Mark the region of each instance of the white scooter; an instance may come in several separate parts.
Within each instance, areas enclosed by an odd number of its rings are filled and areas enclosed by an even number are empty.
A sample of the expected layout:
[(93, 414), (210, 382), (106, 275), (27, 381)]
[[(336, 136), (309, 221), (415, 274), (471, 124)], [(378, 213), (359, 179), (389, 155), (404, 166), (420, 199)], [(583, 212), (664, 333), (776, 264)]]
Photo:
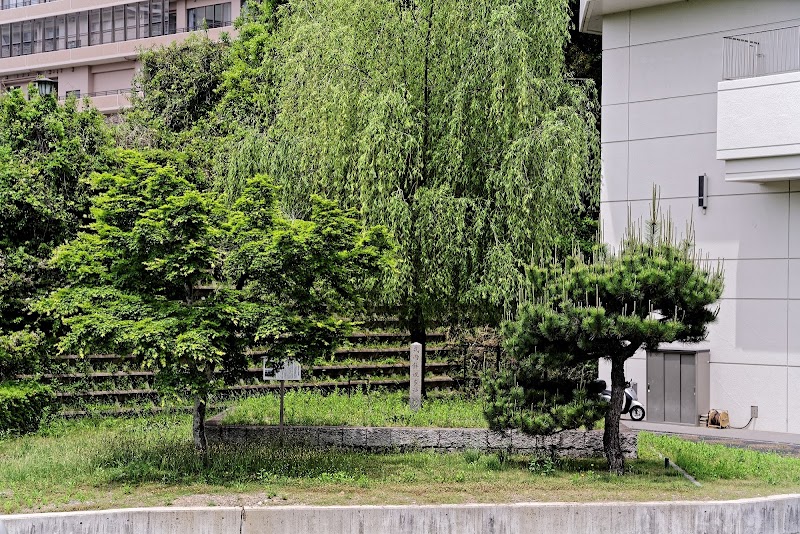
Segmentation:
[[(645, 416), (645, 410), (643, 405), (638, 400), (636, 392), (631, 387), (630, 382), (626, 382), (625, 397), (621, 413), (624, 414), (629, 414), (632, 420), (637, 421), (641, 421)], [(600, 394), (600, 398), (605, 401), (610, 403), (611, 399), (611, 389), (604, 389)], [(601, 380), (603, 384), (603, 388), (605, 388), (605, 382)]]

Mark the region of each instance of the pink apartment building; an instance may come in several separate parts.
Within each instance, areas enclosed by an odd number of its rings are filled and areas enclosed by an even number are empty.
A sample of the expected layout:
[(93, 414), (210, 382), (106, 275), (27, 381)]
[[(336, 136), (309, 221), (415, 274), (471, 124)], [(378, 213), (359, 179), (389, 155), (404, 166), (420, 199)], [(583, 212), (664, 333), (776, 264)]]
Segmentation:
[(218, 38), (222, 32), (232, 32), (232, 22), (240, 15), (242, 0), (156, 0), (136, 1), (114, 0), (0, 0), (0, 91), (15, 87), (26, 88), (31, 81), (44, 77), (57, 81), (59, 99), (71, 94), (92, 97), (95, 106), (104, 114), (113, 114), (127, 105), (132, 79), (136, 70), (138, 51), (184, 39), (193, 31), (207, 28), (210, 38)]

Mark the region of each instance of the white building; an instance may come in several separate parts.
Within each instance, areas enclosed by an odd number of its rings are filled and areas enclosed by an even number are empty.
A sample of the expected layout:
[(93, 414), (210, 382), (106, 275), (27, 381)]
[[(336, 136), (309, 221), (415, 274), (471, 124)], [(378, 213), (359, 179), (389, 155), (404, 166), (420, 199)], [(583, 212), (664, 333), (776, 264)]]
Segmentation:
[[(617, 243), (627, 221), (629, 207), (637, 218), (647, 211), (654, 184), (659, 185), (663, 208), (669, 209), (676, 223), (693, 219), (698, 245), (712, 257), (725, 259), (726, 283), (717, 323), (712, 326), (707, 342), (690, 350), (639, 356), (629, 361), (625, 374), (636, 383), (651, 420), (692, 422), (708, 407), (729, 410), (733, 426), (747, 424), (753, 405), (759, 408), (752, 429), (800, 433), (800, 0), (581, 0), (581, 31), (603, 34), (602, 129), (603, 186), (601, 216), (607, 241)], [(705, 209), (699, 206), (701, 176), (706, 176)], [(608, 377), (608, 369), (601, 363), (601, 373)], [(696, 356), (690, 351), (707, 349)], [(707, 376), (697, 370), (707, 367)]]
[(45, 77), (57, 81), (59, 98), (72, 94), (92, 97), (94, 105), (103, 113), (112, 114), (127, 105), (139, 50), (183, 40), (191, 31), (207, 29), (210, 38), (218, 38), (222, 32), (232, 32), (232, 23), (240, 14), (242, 0), (17, 0), (0, 0), (0, 90), (16, 87), (24, 88), (35, 79)]

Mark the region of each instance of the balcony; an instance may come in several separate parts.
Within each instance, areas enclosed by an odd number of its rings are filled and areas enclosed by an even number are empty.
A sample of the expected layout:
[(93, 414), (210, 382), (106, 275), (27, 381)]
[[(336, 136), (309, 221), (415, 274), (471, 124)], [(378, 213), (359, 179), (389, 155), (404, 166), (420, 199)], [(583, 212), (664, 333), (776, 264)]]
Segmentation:
[(725, 37), (723, 41), (723, 80), (718, 85), (717, 146), (717, 159), (726, 161), (726, 181), (761, 182), (800, 179), (800, 26), (791, 27)]

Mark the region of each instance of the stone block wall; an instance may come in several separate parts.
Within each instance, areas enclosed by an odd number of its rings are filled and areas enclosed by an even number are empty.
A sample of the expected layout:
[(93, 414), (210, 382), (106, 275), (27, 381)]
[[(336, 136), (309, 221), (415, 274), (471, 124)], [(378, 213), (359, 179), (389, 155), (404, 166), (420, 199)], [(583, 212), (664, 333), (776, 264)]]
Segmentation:
[[(497, 432), (476, 428), (357, 427), (307, 426), (285, 426), (282, 442), (312, 447), (335, 447), (372, 451), (425, 449), (446, 452), (469, 450), (494, 451), (506, 450), (513, 453), (532, 454), (555, 454), (560, 457), (579, 458), (603, 457), (602, 431), (589, 431), (571, 430), (548, 436), (532, 436), (516, 431)], [(223, 425), (218, 417), (207, 421), (207, 436), (210, 444), (231, 444), (238, 445), (279, 443), (281, 439), (279, 427), (272, 426)], [(637, 453), (637, 435), (633, 432), (621, 432), (623, 449), (626, 458), (635, 458)]]

